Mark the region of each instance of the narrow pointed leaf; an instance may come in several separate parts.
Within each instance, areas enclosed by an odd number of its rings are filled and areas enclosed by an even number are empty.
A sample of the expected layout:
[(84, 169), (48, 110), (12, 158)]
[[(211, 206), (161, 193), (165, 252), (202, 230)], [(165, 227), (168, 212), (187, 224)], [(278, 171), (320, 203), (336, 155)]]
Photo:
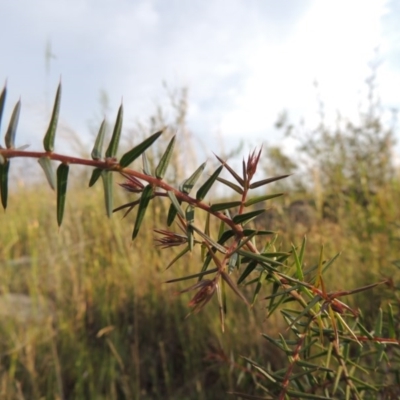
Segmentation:
[(101, 175), (104, 170), (99, 168), (94, 168), (94, 171), (93, 169), (92, 174), (89, 183), (89, 187), (92, 187), (97, 181), (100, 177)]
[(382, 334), (383, 317), (383, 313), (382, 308), (379, 308), (379, 312), (377, 317), (376, 320), (374, 330), (374, 335), (380, 337)]
[(55, 136), (58, 122), (60, 106), (61, 96), (61, 82), (60, 82), (57, 89), (52, 115), (48, 128), (43, 141), (44, 149), (48, 152), (52, 152), (54, 149)]
[(304, 277), (302, 268), (302, 264), (296, 250), (295, 246), (292, 243), (292, 249), (295, 263), (296, 269), (296, 278), (300, 280), (304, 280)]
[(247, 207), (255, 204), (258, 203), (266, 201), (270, 199), (278, 197), (283, 195), (285, 193), (278, 193), (274, 194), (261, 196), (258, 196), (254, 198), (252, 198), (246, 201), (244, 205)]
[[(125, 168), (145, 152), (160, 136), (163, 132), (163, 130), (162, 130), (153, 134), (153, 135), (146, 139), (141, 143), (123, 155), (120, 161), (120, 163), (121, 167)], [(151, 175), (150, 171), (144, 173)]]
[(389, 337), (393, 339), (397, 338), (396, 337), (395, 321), (393, 311), (392, 305), (389, 303), (387, 307), (388, 307), (388, 327)]
[(171, 225), (175, 219), (176, 216), (178, 212), (175, 206), (171, 202), (169, 209), (167, 217), (167, 226), (171, 226)]
[(216, 155), (215, 155), (218, 160), (231, 174), (243, 188), (244, 185), (244, 181), (229, 165), (219, 157)]
[(152, 175), (150, 165), (146, 152), (143, 152), (141, 156), (142, 156), (142, 161), (143, 167), (142, 169), (144, 174), (151, 176)]
[(174, 136), (173, 136), (168, 145), (157, 167), (156, 166), (155, 174), (158, 179), (162, 179), (164, 176), (169, 163), (173, 152), (176, 137)]
[(102, 122), (98, 132), (94, 146), (92, 152), (91, 151), (91, 156), (93, 160), (98, 160), (102, 158), (103, 145), (106, 129), (106, 123), (105, 118)]
[(56, 184), (56, 178), (55, 173), (51, 164), (50, 158), (46, 157), (42, 157), (38, 159), (38, 162), (42, 168), (45, 173), (46, 178), (51, 188), (51, 189), (55, 190)]
[(9, 170), (10, 162), (9, 160), (5, 160), (5, 162), (1, 164), (0, 165), (0, 190), (2, 206), (5, 211), (7, 207), (8, 191), (8, 174)]
[(1, 93), (0, 98), (0, 128), (1, 126), (2, 116), (3, 114), (5, 103), (7, 91), (6, 85), (5, 85)]
[(206, 161), (205, 163), (201, 164), (191, 176), (187, 179), (184, 182), (181, 186), (182, 186), (181, 191), (187, 194), (189, 194), (192, 189), (201, 175), (206, 165)]
[[(172, 203), (171, 205), (176, 211), (176, 213), (179, 213), (182, 218), (185, 218), (185, 214), (180, 204), (181, 204), (176, 197), (174, 192), (170, 191), (168, 191), (167, 194), (170, 199)], [(166, 222), (170, 222), (169, 219), (170, 219), (170, 215), (168, 215), (168, 221)], [(171, 223), (168, 223), (169, 226), (172, 222), (172, 220)], [(171, 211), (171, 208), (170, 209)]]
[[(110, 171), (105, 170), (101, 171), (100, 176), (102, 177), (104, 193), (104, 197), (105, 203), (106, 213), (109, 218), (111, 217), (113, 210), (113, 173)], [(92, 178), (95, 173), (93, 171)], [(96, 174), (98, 173), (97, 171)], [(97, 177), (96, 180), (98, 179)]]
[(196, 199), (199, 200), (203, 200), (206, 195), (213, 185), (223, 168), (222, 164), (221, 166), (216, 169), (216, 170), (207, 180), (198, 190), (196, 194)]
[(61, 226), (63, 218), (65, 205), (67, 186), (69, 170), (69, 165), (61, 163), (57, 169), (57, 220), (58, 226)]
[(252, 189), (268, 184), (287, 177), (291, 175), (281, 175), (283, 176), (278, 176), (261, 180), (253, 183), (250, 186), (251, 190)]
[(21, 106), (21, 101), (19, 100), (16, 104), (13, 111), (7, 131), (5, 135), (5, 142), (6, 146), (8, 149), (13, 148), (15, 148), (15, 139), (19, 118)]
[(218, 176), (217, 180), (222, 183), (229, 187), (235, 191), (240, 194), (243, 194), (243, 189), (237, 185), (223, 178), (219, 177)]
[(242, 299), (246, 305), (250, 305), (247, 299), (246, 298), (237, 287), (228, 274), (224, 271), (222, 271), (221, 274), (222, 277), (227, 283), (230, 287), (235, 293), (238, 297)]
[(224, 254), (226, 254), (227, 249), (226, 251), (225, 247), (214, 241), (214, 240), (204, 233), (199, 229), (193, 225), (192, 224), (192, 228), (207, 242), (212, 246), (217, 249)]
[(239, 224), (246, 223), (265, 212), (265, 210), (256, 210), (248, 213), (240, 214), (239, 214), (232, 218), (232, 220), (235, 224)]
[(121, 133), (122, 128), (123, 116), (123, 105), (121, 104), (119, 108), (114, 128), (112, 136), (108, 147), (105, 154), (106, 157), (109, 158), (115, 157), (117, 152)]
[[(280, 266), (287, 266), (285, 265), (280, 262), (261, 254), (254, 253), (240, 249), (238, 252), (241, 255), (247, 257), (252, 260), (255, 260), (261, 263), (270, 264)], [(294, 281), (296, 280), (292, 279), (290, 280)]]
[(140, 201), (138, 208), (135, 224), (134, 229), (132, 235), (132, 241), (136, 238), (138, 234), (146, 211), (153, 194), (153, 188), (151, 184), (149, 184), (144, 188)]
[(190, 248), (188, 246), (180, 252), (167, 266), (166, 269), (168, 269), (177, 261), (184, 255), (188, 252), (189, 252)]
[(225, 210), (226, 209), (240, 206), (242, 204), (241, 201), (232, 201), (230, 202), (218, 203), (211, 205), (210, 209), (214, 212), (219, 211)]
[(205, 275), (211, 274), (217, 272), (219, 268), (215, 268), (210, 270), (198, 273), (191, 275), (173, 279), (166, 281), (166, 283), (172, 283), (182, 281), (199, 277), (200, 279)]
[(252, 271), (256, 268), (257, 264), (257, 261), (253, 261), (249, 263), (246, 268), (243, 272), (241, 276), (239, 278), (237, 282), (238, 285), (242, 283)]
[(239, 255), (237, 253), (233, 253), (231, 257), (229, 258), (228, 269), (228, 273), (231, 274), (237, 266)]

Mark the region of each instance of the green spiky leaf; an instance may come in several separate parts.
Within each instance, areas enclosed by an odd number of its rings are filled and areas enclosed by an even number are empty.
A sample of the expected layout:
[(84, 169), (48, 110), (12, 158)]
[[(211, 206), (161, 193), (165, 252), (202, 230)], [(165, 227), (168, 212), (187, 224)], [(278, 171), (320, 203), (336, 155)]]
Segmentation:
[[(161, 135), (164, 131), (162, 130), (155, 133), (135, 147), (123, 155), (120, 161), (120, 163), (121, 167), (125, 168), (141, 155), (144, 154), (145, 150), (151, 146)], [(150, 175), (149, 171), (146, 172), (146, 174)]]
[(252, 189), (268, 184), (290, 176), (291, 175), (281, 175), (283, 176), (278, 176), (261, 180), (253, 183), (250, 186), (251, 190)]
[(189, 194), (192, 189), (201, 175), (206, 165), (206, 163), (202, 163), (196, 170), (189, 178), (185, 180), (180, 189), (183, 193)]
[(5, 85), (1, 93), (0, 98), (0, 127), (1, 125), (2, 117), (4, 109), (6, 97), (7, 91), (6, 85)]
[(122, 129), (123, 117), (123, 105), (121, 104), (119, 108), (114, 128), (112, 136), (108, 147), (106, 151), (105, 155), (107, 158), (111, 158), (115, 157), (117, 152), (121, 133)]
[(223, 165), (220, 165), (215, 171), (207, 180), (198, 190), (196, 194), (196, 199), (199, 200), (203, 200), (206, 195), (213, 185), (223, 168)]
[(55, 136), (58, 122), (60, 106), (61, 96), (61, 82), (60, 82), (57, 89), (52, 115), (47, 131), (44, 138), (43, 143), (45, 151), (49, 152), (53, 152), (54, 148)]
[(105, 118), (102, 122), (98, 132), (94, 146), (92, 152), (91, 151), (91, 156), (93, 160), (98, 160), (102, 158), (103, 145), (106, 129), (106, 123)]
[(219, 211), (220, 211), (231, 208), (240, 206), (242, 204), (241, 201), (232, 201), (230, 202), (218, 203), (211, 205), (210, 209), (214, 212)]
[(218, 177), (217, 180), (222, 183), (229, 187), (241, 195), (243, 194), (243, 189), (237, 185), (227, 180), (220, 177)]
[(134, 240), (137, 236), (139, 232), (140, 228), (142, 222), (149, 203), (152, 197), (153, 193), (153, 188), (151, 184), (148, 184), (144, 189), (142, 193), (142, 194), (138, 208), (135, 224), (132, 236), (132, 240)]
[(236, 224), (241, 224), (246, 223), (265, 212), (265, 210), (257, 210), (242, 214), (239, 214), (232, 218), (232, 221)]
[(243, 188), (244, 184), (244, 180), (235, 172), (233, 168), (232, 168), (225, 162), (219, 157), (216, 155), (215, 155), (218, 160), (231, 174)]
[(10, 162), (9, 160), (5, 160), (5, 162), (0, 164), (0, 188), (1, 200), (4, 211), (7, 207), (8, 191), (8, 177)]
[(285, 193), (277, 193), (275, 194), (259, 196), (250, 199), (245, 202), (245, 207), (249, 207), (250, 206), (261, 202), (266, 201), (270, 199), (278, 197), (283, 195)]
[(162, 179), (164, 177), (165, 173), (170, 161), (173, 151), (176, 137), (174, 136), (173, 136), (168, 145), (157, 167), (156, 166), (155, 174), (158, 179)]
[(21, 106), (21, 101), (19, 100), (16, 104), (13, 111), (8, 128), (5, 135), (5, 142), (6, 146), (8, 149), (13, 148), (15, 148), (15, 139), (19, 118)]
[[(172, 204), (170, 205), (175, 209), (176, 213), (174, 215), (175, 218), (177, 212), (178, 213), (179, 213), (183, 219), (184, 217), (185, 219), (185, 214), (181, 207), (180, 203), (173, 192), (172, 191), (168, 191), (167, 194), (170, 199)], [(173, 221), (173, 218), (171, 222), (170, 219), (171, 217), (172, 219), (172, 214), (170, 217), (170, 213), (169, 211), (168, 220), (168, 225), (171, 225)]]
[(50, 158), (46, 157), (42, 157), (38, 159), (38, 162), (42, 168), (45, 173), (46, 178), (52, 190), (55, 190), (56, 184), (56, 178), (53, 167), (52, 167)]
[(98, 168), (94, 168), (92, 172), (92, 174), (89, 183), (89, 187), (92, 187), (97, 181), (100, 177), (102, 173), (105, 170)]
[[(113, 173), (110, 171), (105, 170), (101, 171), (100, 176), (102, 177), (104, 193), (105, 206), (107, 215), (110, 218), (113, 212)], [(92, 175), (92, 179), (94, 175), (95, 175), (95, 171), (93, 171)], [(99, 173), (97, 172), (96, 172), (97, 175)], [(96, 180), (98, 179), (97, 177)]]
[(57, 169), (57, 220), (58, 226), (61, 226), (63, 218), (66, 198), (67, 185), (68, 179), (69, 169), (69, 165), (62, 163)]

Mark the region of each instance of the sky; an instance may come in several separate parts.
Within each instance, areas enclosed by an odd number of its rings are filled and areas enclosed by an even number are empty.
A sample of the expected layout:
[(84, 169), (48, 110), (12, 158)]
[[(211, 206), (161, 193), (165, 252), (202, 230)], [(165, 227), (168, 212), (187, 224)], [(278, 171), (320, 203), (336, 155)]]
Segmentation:
[[(303, 117), (312, 124), (317, 118), (317, 94), (324, 101), (327, 114), (334, 115), (337, 109), (343, 114), (354, 115), (361, 99), (365, 99), (365, 80), (370, 73), (368, 65), (374, 59), (379, 59), (378, 77), (379, 91), (384, 107), (397, 109), (400, 105), (400, 2), (385, 0), (288, 0), (284, 1), (266, 0), (52, 0), (0, 0), (0, 35), (2, 39), (0, 71), (0, 80), (7, 80), (8, 98), (1, 129), (4, 133), (14, 104), (21, 97), (22, 109), (19, 127), (19, 144), (29, 143), (38, 149), (47, 126), (52, 102), (61, 76), (63, 87), (61, 118), (63, 123), (85, 140), (90, 137), (90, 123), (101, 114), (100, 93), (107, 93), (110, 107), (109, 118), (112, 123), (122, 99), (125, 111), (124, 128), (147, 121), (158, 104), (165, 104), (167, 98), (163, 81), (171, 88), (187, 87), (189, 91), (189, 107), (188, 124), (193, 133), (212, 147), (221, 136), (227, 144), (243, 139), (257, 143), (279, 143), (282, 136), (273, 128), (279, 113), (285, 110), (295, 119)], [(318, 81), (318, 94), (313, 84)], [(45, 57), (46, 49), (52, 57)]]

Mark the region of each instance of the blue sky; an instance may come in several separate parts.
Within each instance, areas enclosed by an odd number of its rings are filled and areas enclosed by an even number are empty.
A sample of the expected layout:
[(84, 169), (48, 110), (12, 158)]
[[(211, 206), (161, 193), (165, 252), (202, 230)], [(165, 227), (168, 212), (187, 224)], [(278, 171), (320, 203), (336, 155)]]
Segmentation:
[[(378, 47), (381, 63), (378, 76), (379, 89), (384, 105), (390, 107), (400, 107), (400, 10), (398, 2), (379, 0), (285, 0), (215, 0), (211, 1), (157, 0), (0, 0), (2, 50), (0, 78), (8, 81), (9, 92), (3, 131), (14, 104), (21, 95), (22, 107), (20, 126), (20, 140), (38, 148), (47, 125), (49, 110), (60, 75), (63, 83), (61, 114), (63, 123), (82, 137), (89, 137), (89, 121), (99, 114), (99, 93), (104, 90), (109, 96), (112, 120), (123, 97), (125, 111), (125, 127), (133, 126), (138, 121), (146, 121), (157, 105), (167, 98), (161, 82), (166, 81), (171, 88), (185, 86), (189, 88), (189, 126), (195, 134), (211, 143), (218, 134), (226, 140), (251, 139), (255, 144), (264, 141), (275, 143), (280, 137), (272, 127), (283, 108), (296, 119), (303, 115), (311, 125), (316, 119), (316, 94), (313, 81), (318, 81), (320, 94), (325, 103), (328, 115), (334, 115), (337, 108), (344, 114), (354, 115), (365, 90), (364, 82), (369, 73), (368, 64)], [(48, 42), (55, 57), (47, 67), (44, 54)]]

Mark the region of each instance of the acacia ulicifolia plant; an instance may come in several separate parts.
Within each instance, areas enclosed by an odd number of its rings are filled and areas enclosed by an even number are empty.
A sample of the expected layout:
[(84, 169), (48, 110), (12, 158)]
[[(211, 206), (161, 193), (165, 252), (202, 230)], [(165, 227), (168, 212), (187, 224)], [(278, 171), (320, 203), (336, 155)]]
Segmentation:
[[(319, 261), (313, 268), (305, 269), (304, 263), (306, 240), (298, 248), (293, 245), (288, 251), (276, 251), (274, 232), (267, 229), (258, 230), (248, 226), (252, 220), (263, 213), (263, 209), (253, 210), (252, 206), (282, 195), (282, 193), (260, 194), (260, 188), (289, 176), (283, 175), (254, 181), (262, 150), (252, 152), (242, 163), (242, 169), (239, 174), (227, 162), (216, 156), (220, 166), (198, 186), (195, 195), (190, 195), (203, 174), (206, 164), (202, 164), (177, 188), (169, 184), (164, 177), (174, 150), (175, 136), (171, 139), (154, 171), (150, 170), (145, 151), (163, 134), (163, 130), (155, 133), (117, 159), (117, 153), (122, 129), (123, 107), (120, 106), (111, 139), (104, 154), (105, 122), (101, 124), (91, 155), (91, 159), (77, 158), (54, 152), (54, 147), (61, 97), (61, 83), (57, 91), (51, 120), (43, 141), (44, 151), (34, 152), (14, 147), (21, 102), (16, 103), (5, 137), (5, 148), (0, 146), (0, 185), (2, 206), (7, 208), (9, 166), (12, 159), (25, 157), (37, 159), (44, 171), (50, 185), (57, 193), (57, 223), (62, 225), (70, 164), (76, 164), (94, 168), (89, 183), (90, 187), (101, 177), (103, 181), (106, 209), (109, 216), (116, 211), (125, 210), (125, 214), (137, 209), (132, 239), (136, 239), (150, 202), (157, 198), (163, 198), (170, 203), (166, 221), (167, 227), (153, 230), (159, 235), (155, 242), (162, 248), (183, 247), (166, 267), (170, 267), (197, 246), (202, 247), (198, 273), (176, 278), (168, 282), (191, 280), (196, 282), (181, 292), (195, 291), (189, 305), (193, 312), (200, 311), (213, 297), (217, 297), (222, 330), (226, 312), (226, 290), (231, 290), (249, 306), (255, 303), (262, 289), (268, 293), (267, 315), (279, 310), (289, 329), (277, 339), (265, 333), (264, 337), (288, 357), (287, 367), (278, 371), (246, 358), (252, 370), (236, 365), (246, 373), (251, 373), (259, 388), (268, 398), (240, 394), (241, 398), (261, 399), (272, 398), (287, 399), (310, 398), (314, 399), (351, 398), (361, 399), (372, 394), (376, 395), (395, 396), (400, 384), (400, 358), (398, 350), (387, 351), (387, 345), (399, 345), (395, 307), (389, 304), (385, 314), (380, 309), (374, 329), (370, 330), (363, 326), (361, 312), (350, 307), (340, 299), (344, 296), (371, 289), (380, 284), (394, 285), (389, 279), (353, 290), (332, 292), (327, 292), (322, 273), (334, 263), (338, 256), (325, 260), (322, 249)], [(113, 209), (113, 174), (120, 174), (126, 181), (120, 185), (127, 191), (137, 195), (137, 199)], [(217, 181), (233, 191), (238, 200), (225, 202), (211, 202), (204, 199)], [(243, 285), (254, 286), (252, 301), (248, 299), (239, 287)], [(141, 171), (128, 167), (141, 156), (144, 166)], [(6, 91), (4, 87), (0, 97), (0, 124), (5, 103)], [(230, 174), (231, 180), (220, 177), (223, 168)], [(51, 164), (54, 160), (60, 162), (55, 175)], [(212, 219), (219, 222), (218, 233), (214, 232)], [(386, 382), (379, 379), (381, 371), (386, 371)], [(221, 353), (217, 359), (229, 362)], [(178, 231), (170, 229), (175, 220)], [(200, 212), (205, 213), (205, 218), (196, 218)]]

